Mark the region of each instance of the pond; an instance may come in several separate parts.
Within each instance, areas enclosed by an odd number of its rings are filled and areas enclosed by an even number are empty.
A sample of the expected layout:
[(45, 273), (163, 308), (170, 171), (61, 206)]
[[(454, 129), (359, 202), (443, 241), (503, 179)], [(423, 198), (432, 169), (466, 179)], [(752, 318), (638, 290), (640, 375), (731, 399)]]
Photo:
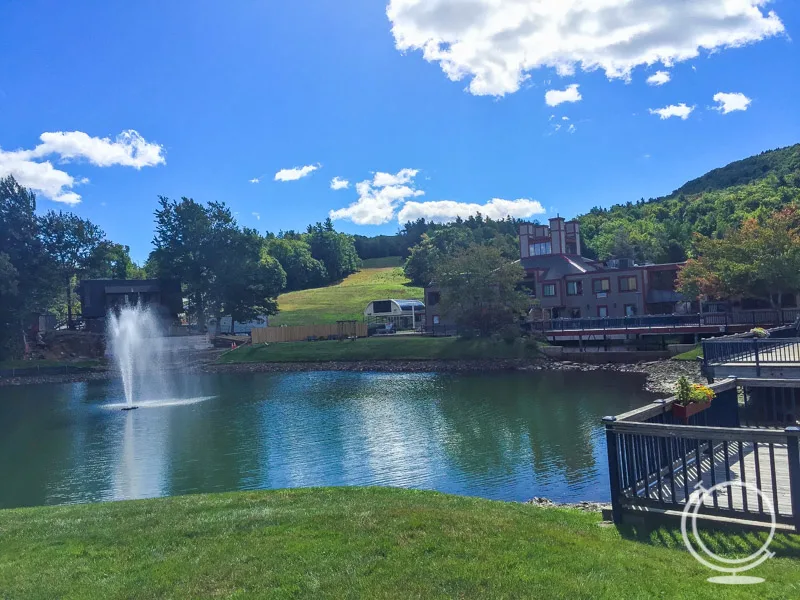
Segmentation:
[(643, 375), (596, 372), (547, 372), (473, 375), (319, 372), (280, 374), (209, 374), (184, 378), (178, 398), (126, 412), (119, 410), (125, 399), (119, 380), (0, 388), (0, 508), (154, 497), (192, 493), (308, 486), (378, 485), (425, 489), (503, 500), (523, 501), (539, 495), (558, 501), (609, 500), (605, 435), (600, 421), (603, 415), (620, 413), (652, 400), (643, 389)]

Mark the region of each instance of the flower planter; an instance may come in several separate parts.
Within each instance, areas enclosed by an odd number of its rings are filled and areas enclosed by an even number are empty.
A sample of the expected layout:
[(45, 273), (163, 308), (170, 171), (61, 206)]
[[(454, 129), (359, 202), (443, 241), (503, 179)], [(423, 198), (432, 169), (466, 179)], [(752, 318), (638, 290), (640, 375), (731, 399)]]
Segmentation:
[(672, 414), (676, 419), (680, 419), (687, 423), (689, 418), (707, 409), (711, 406), (711, 402), (707, 402), (705, 403), (691, 403), (685, 406), (674, 403), (672, 406)]

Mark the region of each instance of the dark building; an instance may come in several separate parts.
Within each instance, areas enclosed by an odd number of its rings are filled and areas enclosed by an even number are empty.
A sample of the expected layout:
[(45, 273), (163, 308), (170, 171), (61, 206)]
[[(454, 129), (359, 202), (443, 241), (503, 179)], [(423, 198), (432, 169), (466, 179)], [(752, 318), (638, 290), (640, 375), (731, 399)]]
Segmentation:
[(179, 314), (183, 312), (183, 302), (180, 282), (176, 280), (118, 280), (100, 279), (98, 280), (82, 280), (78, 288), (78, 292), (81, 302), (83, 317), (89, 329), (102, 330), (107, 313), (117, 307), (128, 305), (146, 304), (154, 308), (166, 323), (177, 319)]

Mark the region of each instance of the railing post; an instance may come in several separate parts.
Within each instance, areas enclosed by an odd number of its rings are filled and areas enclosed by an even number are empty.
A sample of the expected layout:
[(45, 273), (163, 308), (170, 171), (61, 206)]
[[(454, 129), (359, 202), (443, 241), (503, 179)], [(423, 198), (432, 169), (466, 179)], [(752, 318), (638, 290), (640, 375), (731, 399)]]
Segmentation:
[(789, 468), (790, 491), (792, 514), (796, 533), (800, 533), (800, 445), (799, 441), (800, 431), (800, 427), (795, 426), (791, 426), (784, 429), (787, 436), (787, 448)]
[(608, 455), (610, 488), (612, 508), (612, 521), (616, 524), (621, 524), (622, 520), (622, 512), (619, 461), (619, 451), (617, 434), (612, 430), (613, 423), (617, 421), (615, 416), (607, 416), (602, 419), (606, 429), (607, 451)]
[(759, 377), (761, 376), (760, 362), (759, 358), (758, 343), (758, 339), (753, 337), (754, 354), (755, 358), (756, 372), (756, 376)]

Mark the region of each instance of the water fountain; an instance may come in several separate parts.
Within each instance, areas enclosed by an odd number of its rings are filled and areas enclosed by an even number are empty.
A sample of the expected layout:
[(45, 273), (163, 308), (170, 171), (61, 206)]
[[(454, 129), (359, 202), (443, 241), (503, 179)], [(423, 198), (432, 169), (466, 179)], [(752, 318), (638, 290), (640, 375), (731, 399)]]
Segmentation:
[(110, 351), (122, 377), (126, 404), (123, 410), (132, 410), (137, 408), (133, 401), (161, 399), (169, 398), (172, 392), (166, 367), (170, 363), (161, 325), (155, 312), (145, 304), (122, 306), (118, 312), (113, 311), (109, 313), (107, 324), (107, 337)]

